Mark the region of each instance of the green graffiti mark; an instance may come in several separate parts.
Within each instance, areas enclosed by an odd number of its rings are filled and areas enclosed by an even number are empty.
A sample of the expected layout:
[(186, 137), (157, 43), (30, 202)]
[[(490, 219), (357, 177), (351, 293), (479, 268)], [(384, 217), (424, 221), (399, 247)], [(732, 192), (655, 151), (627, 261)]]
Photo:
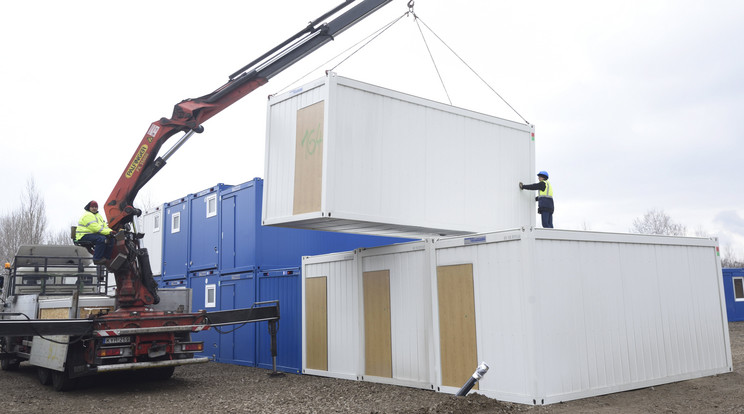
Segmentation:
[(303, 147), (305, 151), (305, 157), (314, 155), (316, 151), (322, 144), (323, 139), (322, 134), (321, 126), (320, 124), (315, 128), (306, 130), (304, 135), (301, 141), (301, 147)]

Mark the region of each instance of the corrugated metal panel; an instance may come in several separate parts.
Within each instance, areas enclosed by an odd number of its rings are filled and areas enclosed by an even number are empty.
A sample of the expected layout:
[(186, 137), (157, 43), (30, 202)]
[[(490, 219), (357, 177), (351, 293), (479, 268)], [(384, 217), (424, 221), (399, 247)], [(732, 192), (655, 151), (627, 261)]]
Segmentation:
[(186, 276), (188, 272), (189, 234), (189, 201), (192, 195), (187, 196), (165, 204), (165, 213), (164, 222), (162, 275), (164, 280), (168, 280), (174, 278), (182, 278)]
[(217, 268), (219, 260), (219, 244), (220, 228), (219, 224), (220, 200), (220, 192), (227, 187), (223, 184), (218, 184), (195, 194), (190, 198), (189, 223), (190, 230), (189, 235), (189, 271)]
[(164, 206), (157, 206), (157, 207), (147, 210), (140, 216), (139, 221), (140, 227), (138, 231), (146, 235), (140, 240), (140, 245), (148, 250), (152, 272), (156, 276), (161, 275), (162, 271), (163, 243), (163, 238)]
[[(475, 242), (466, 242), (462, 239), (444, 240), (436, 245), (436, 266), (472, 264), (475, 302), (478, 360), (487, 362), (493, 369), (479, 382), (481, 390), (491, 390), (494, 398), (517, 402), (532, 403), (534, 381), (534, 359), (531, 341), (532, 329), (532, 318), (525, 305), (531, 296), (528, 276), (524, 268), (523, 246), (518, 232), (504, 232), (473, 238)], [(439, 329), (435, 322), (436, 366), (439, 366)], [(447, 390), (454, 393), (458, 390)]]
[[(395, 226), (404, 235), (450, 235), (517, 227), (534, 224), (533, 199), (529, 193), (516, 190), (516, 183), (534, 177), (534, 146), (531, 127), (437, 103), (333, 75), (313, 83), (309, 91), (281, 96), (269, 101), (269, 129), (267, 133), (266, 192), (263, 224), (376, 234)], [(322, 206), (320, 211), (293, 215), (293, 197), (297, 190), (294, 174), (296, 156), (295, 147), (298, 112), (306, 104), (318, 102), (325, 99)]]
[[(303, 261), (303, 280), (315, 277), (327, 277), (327, 291), (328, 371), (308, 370), (305, 364), (305, 326), (303, 317), (303, 372), (319, 375), (350, 379), (358, 379), (361, 374), (360, 365), (360, 325), (361, 315), (359, 307), (360, 279), (356, 276), (356, 265), (353, 253), (324, 255), (322, 260), (316, 263)], [(303, 298), (304, 296), (304, 281), (303, 283)]]
[(721, 306), (721, 293), (714, 245), (710, 242), (670, 238), (666, 239), (629, 235), (607, 235), (601, 240), (549, 240), (550, 232), (544, 232), (546, 239), (538, 239), (534, 250), (539, 259), (535, 261), (535, 273), (540, 301), (537, 320), (541, 381), (541, 398), (551, 402), (641, 387), (729, 371), (731, 358), (725, 318)]
[[(478, 360), (496, 367), (480, 380), (478, 392), (501, 400), (531, 404), (546, 404), (650, 386), (731, 371), (732, 363), (726, 319), (724, 285), (715, 241), (707, 239), (582, 232), (547, 229), (526, 229), (438, 240), (433, 245), (435, 255), (419, 265), (421, 252), (402, 250), (414, 243), (357, 251), (356, 255), (330, 255), (304, 258), (305, 276), (328, 276), (329, 325), (329, 342), (344, 343), (346, 352), (337, 354), (329, 349), (328, 371), (314, 374), (352, 378), (351, 372), (364, 372), (364, 334), (359, 279), (367, 272), (389, 272), (390, 290), (393, 372), (391, 379), (361, 377), (366, 380), (421, 387), (427, 368), (436, 390), (453, 393), (459, 389), (443, 385), (439, 322), (439, 299), (435, 280), (440, 268), (459, 266), (472, 274)], [(355, 354), (358, 364), (355, 371), (351, 360)], [(430, 349), (420, 343), (429, 337)]]
[(378, 378), (375, 381), (428, 388), (432, 387), (430, 347), (433, 336), (431, 325), (431, 305), (429, 269), (430, 265), (424, 242), (418, 242), (394, 246), (362, 250), (357, 256), (361, 261), (362, 273), (384, 270), (388, 270), (390, 277), (390, 318), (392, 338), (392, 379)]
[[(277, 369), (285, 372), (300, 373), (302, 368), (301, 333), (302, 309), (301, 286), (301, 273), (299, 268), (290, 268), (260, 272), (258, 279), (258, 302), (275, 300), (279, 301), (281, 315), (277, 333)], [(257, 334), (257, 358), (259, 368), (273, 369), (268, 322), (260, 322), (256, 324)]]

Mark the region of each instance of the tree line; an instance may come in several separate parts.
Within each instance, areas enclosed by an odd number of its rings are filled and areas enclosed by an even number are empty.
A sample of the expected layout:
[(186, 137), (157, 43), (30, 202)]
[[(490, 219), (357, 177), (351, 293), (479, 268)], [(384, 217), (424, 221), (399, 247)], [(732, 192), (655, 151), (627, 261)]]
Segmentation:
[(10, 212), (0, 216), (0, 259), (2, 263), (11, 262), (19, 247), (23, 245), (40, 245), (44, 244), (61, 245), (72, 245), (69, 228), (55, 231), (48, 229), (48, 224), (45, 201), (39, 193), (34, 180), (29, 178), (23, 193), (20, 198), (20, 204), (18, 208)]

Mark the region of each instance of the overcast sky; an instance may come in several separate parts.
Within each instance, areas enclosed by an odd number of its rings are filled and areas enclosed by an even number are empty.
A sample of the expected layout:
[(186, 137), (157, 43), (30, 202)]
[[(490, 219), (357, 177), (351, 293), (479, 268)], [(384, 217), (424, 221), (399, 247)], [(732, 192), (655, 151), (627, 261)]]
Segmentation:
[[(536, 128), (536, 168), (549, 171), (556, 196), (555, 227), (627, 233), (634, 219), (653, 209), (663, 210), (690, 232), (702, 231), (721, 239), (721, 245), (735, 247), (738, 256), (744, 259), (744, 193), (738, 179), (744, 147), (744, 24), (744, 1), (579, 1), (415, 0), (415, 14)], [(199, 97), (221, 86), (232, 73), (342, 1), (338, 0), (232, 1), (41, 1), (1, 1), (0, 128), (3, 146), (1, 215), (17, 208), (27, 180), (33, 179), (45, 200), (50, 227), (63, 229), (77, 221), (83, 205), (92, 198), (104, 203), (151, 122), (171, 115), (173, 105), (184, 99)], [(220, 183), (237, 184), (264, 175), (266, 97), (292, 86), (319, 78), (333, 65), (323, 63), (407, 11), (406, 0), (396, 0), (205, 124), (205, 133), (195, 136), (139, 194), (139, 205), (157, 205)], [(414, 20), (409, 16), (334, 70), (339, 75), (439, 101), (448, 102)], [(521, 122), (523, 121), (425, 31), (453, 105)]]

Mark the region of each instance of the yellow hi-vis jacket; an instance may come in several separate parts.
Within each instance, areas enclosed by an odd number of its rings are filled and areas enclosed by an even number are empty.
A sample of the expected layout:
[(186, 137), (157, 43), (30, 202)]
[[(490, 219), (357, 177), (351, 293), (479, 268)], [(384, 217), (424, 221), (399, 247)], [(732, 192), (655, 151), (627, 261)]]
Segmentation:
[(108, 226), (102, 216), (98, 213), (95, 214), (86, 210), (79, 221), (76, 230), (76, 241), (81, 239), (85, 234), (94, 234), (109, 235), (112, 231)]

